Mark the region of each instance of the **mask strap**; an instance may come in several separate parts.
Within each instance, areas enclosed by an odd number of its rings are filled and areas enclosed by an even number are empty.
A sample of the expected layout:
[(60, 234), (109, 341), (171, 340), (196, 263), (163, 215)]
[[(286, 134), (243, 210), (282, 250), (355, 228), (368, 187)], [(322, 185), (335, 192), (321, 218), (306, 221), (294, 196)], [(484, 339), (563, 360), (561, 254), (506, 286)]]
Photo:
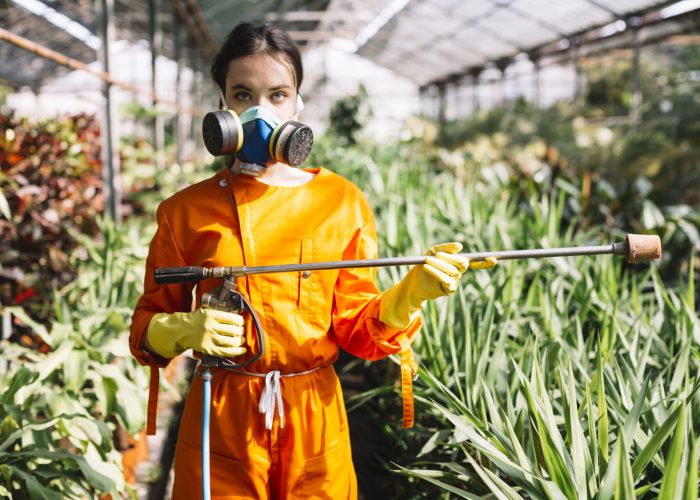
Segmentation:
[(217, 86), (219, 92), (222, 104), (223, 105), (222, 110), (227, 110), (229, 109), (226, 102), (225, 97), (221, 89)]
[(300, 113), (305, 108), (304, 103), (299, 93), (297, 93), (296, 104), (296, 113)]

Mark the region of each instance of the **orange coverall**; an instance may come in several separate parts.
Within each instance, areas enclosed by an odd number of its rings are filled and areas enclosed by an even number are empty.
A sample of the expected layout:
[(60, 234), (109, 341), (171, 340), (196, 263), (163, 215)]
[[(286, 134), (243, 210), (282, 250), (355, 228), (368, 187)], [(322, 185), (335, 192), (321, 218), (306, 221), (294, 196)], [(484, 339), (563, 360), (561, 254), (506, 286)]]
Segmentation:
[[(266, 336), (265, 356), (244, 370), (261, 376), (218, 369), (213, 370), (211, 430), (211, 485), (213, 498), (326, 498), (336, 500), (357, 497), (356, 477), (352, 463), (347, 420), (340, 384), (332, 364), (337, 359), (339, 346), (357, 357), (376, 360), (401, 351), (405, 426), (411, 426), (412, 413), (410, 341), (420, 327), (419, 318), (402, 331), (378, 321), (381, 296), (374, 283), (376, 269), (365, 268), (246, 276), (236, 281), (239, 289), (258, 313)], [(369, 203), (355, 185), (325, 168), (309, 169), (317, 174), (308, 184), (295, 187), (273, 187), (224, 169), (211, 178), (180, 191), (163, 202), (157, 210), (158, 229), (152, 241), (147, 260), (144, 292), (135, 309), (131, 327), (130, 348), (140, 363), (151, 366), (151, 397), (149, 401), (149, 433), (154, 433), (158, 369), (170, 361), (150, 354), (143, 347), (149, 321), (156, 312), (191, 311), (193, 283), (156, 285), (152, 274), (157, 267), (243, 265), (248, 266), (376, 258), (377, 248), (374, 218)], [(201, 496), (201, 425), (202, 385), (199, 377), (195, 377), (189, 392), (181, 423), (175, 459), (174, 498), (191, 499)], [(278, 408), (271, 427), (268, 431), (257, 406), (267, 383), (264, 374), (279, 370), (284, 417)], [(249, 317), (246, 322), (247, 358), (259, 350)], [(202, 294), (221, 284), (221, 279), (201, 280), (196, 289), (196, 307)]]

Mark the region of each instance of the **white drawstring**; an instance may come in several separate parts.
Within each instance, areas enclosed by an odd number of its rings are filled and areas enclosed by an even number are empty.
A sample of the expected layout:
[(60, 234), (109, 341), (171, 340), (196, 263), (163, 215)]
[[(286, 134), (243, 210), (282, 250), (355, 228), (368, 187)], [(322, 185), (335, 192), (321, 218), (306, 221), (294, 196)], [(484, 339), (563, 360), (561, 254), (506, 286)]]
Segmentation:
[(281, 388), (279, 379), (281, 375), (280, 371), (275, 370), (265, 374), (265, 385), (259, 403), (259, 412), (265, 415), (265, 425), (267, 430), (271, 430), (276, 406), (277, 406), (280, 418), (280, 428), (284, 428), (284, 408), (282, 402)]
[(283, 374), (278, 370), (274, 370), (267, 373), (259, 373), (249, 372), (242, 370), (232, 370), (236, 372), (252, 376), (265, 377), (265, 385), (261, 395), (258, 408), (260, 413), (265, 415), (265, 428), (271, 431), (274, 419), (275, 411), (277, 409), (280, 419), (280, 428), (284, 428), (284, 409), (282, 401), (281, 387), (280, 378), (285, 378), (312, 373), (320, 369), (322, 367), (317, 367), (312, 369), (297, 373)]

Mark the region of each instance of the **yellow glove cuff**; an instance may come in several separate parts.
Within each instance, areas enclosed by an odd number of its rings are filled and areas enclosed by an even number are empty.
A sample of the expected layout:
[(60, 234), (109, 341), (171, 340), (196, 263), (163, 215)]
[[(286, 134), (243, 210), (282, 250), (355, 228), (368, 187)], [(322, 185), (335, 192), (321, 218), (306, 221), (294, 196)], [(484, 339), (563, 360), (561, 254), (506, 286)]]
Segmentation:
[(148, 327), (146, 338), (147, 347), (154, 352), (165, 358), (172, 358), (182, 353), (186, 349), (179, 349), (176, 342), (176, 338), (177, 321), (174, 314), (162, 313), (157, 313), (152, 317)]
[(412, 303), (410, 299), (411, 295), (406, 293), (400, 282), (384, 292), (381, 297), (379, 318), (381, 322), (392, 327), (402, 330), (406, 328), (419, 316), (423, 304), (423, 300), (417, 304)]

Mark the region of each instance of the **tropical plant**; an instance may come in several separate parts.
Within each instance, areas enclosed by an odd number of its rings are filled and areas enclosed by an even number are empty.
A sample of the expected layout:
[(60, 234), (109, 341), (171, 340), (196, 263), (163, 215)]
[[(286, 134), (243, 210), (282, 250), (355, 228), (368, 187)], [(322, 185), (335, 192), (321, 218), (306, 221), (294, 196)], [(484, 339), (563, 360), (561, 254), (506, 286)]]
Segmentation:
[(35, 498), (77, 498), (110, 492), (114, 497), (128, 490), (124, 482), (120, 456), (113, 443), (117, 428), (136, 436), (144, 427), (147, 387), (147, 374), (130, 355), (128, 347), (128, 327), (133, 305), (142, 289), (142, 266), (147, 247), (144, 228), (135, 222), (119, 228), (109, 221), (97, 219), (103, 238), (97, 242), (77, 232), (71, 234), (81, 245), (72, 256), (71, 267), (76, 271), (77, 279), (53, 295), (53, 318), (49, 329), (36, 322), (20, 307), (6, 308), (4, 312), (12, 314), (39, 336), (48, 348), (42, 352), (8, 341), (0, 342), (0, 356), (8, 366), (0, 377), (0, 391), (3, 395), (0, 413), (0, 469), (3, 480), (2, 494)]
[[(429, 303), (424, 312), (424, 331), (414, 344), (422, 368), (416, 384), (418, 424), (410, 434), (400, 428), (392, 379), (386, 375), (384, 385), (348, 400), (349, 407), (372, 413), (395, 448), (383, 458), (395, 463), (391, 467), (415, 482), (401, 496), (420, 498), (434, 496), (474, 498), (490, 494), (497, 498), (627, 498), (633, 495), (692, 498), (697, 490), (697, 436), (700, 431), (698, 386), (700, 326), (697, 316), (692, 259), (681, 268), (687, 273), (678, 286), (664, 285), (655, 265), (630, 266), (610, 256), (503, 262), (495, 270), (469, 272), (456, 296)], [(459, 240), (470, 251), (597, 244), (622, 237), (624, 229), (582, 223), (580, 199), (584, 180), (536, 176), (515, 191), (507, 168), (486, 165), (466, 181), (461, 181), (417, 145), (408, 143), (373, 148), (370, 144), (344, 151), (323, 145), (316, 154), (334, 157), (339, 170), (359, 184), (375, 206), (381, 253), (393, 255), (416, 255), (436, 241)], [(388, 268), (378, 271), (384, 287), (401, 278), (403, 270)]]

